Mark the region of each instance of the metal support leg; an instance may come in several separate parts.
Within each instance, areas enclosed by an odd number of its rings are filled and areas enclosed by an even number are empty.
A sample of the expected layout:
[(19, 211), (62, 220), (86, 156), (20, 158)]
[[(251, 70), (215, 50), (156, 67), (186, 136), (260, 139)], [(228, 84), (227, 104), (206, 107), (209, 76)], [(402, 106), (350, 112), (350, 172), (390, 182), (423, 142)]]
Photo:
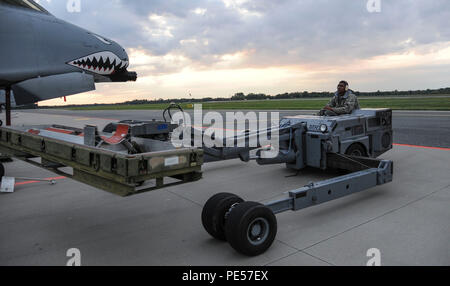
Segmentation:
[(265, 204), (276, 214), (291, 210), (294, 211), (317, 205), (362, 191), (367, 190), (378, 185), (382, 185), (392, 181), (393, 171), (393, 162), (385, 160), (379, 162), (378, 168), (373, 168), (326, 180), (316, 183), (312, 183), (304, 187), (289, 192), (289, 197)]

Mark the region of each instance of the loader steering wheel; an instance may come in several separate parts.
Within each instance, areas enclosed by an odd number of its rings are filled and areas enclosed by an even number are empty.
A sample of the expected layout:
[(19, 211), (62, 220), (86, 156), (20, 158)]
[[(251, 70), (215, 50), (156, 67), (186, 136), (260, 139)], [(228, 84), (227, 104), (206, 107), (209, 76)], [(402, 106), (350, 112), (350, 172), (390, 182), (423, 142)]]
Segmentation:
[(164, 110), (163, 115), (164, 120), (166, 123), (168, 122), (166, 118), (166, 113), (168, 113), (170, 121), (172, 121), (172, 117), (171, 110), (173, 109), (177, 109), (184, 113), (184, 111), (180, 105), (175, 103), (170, 103), (170, 105)]

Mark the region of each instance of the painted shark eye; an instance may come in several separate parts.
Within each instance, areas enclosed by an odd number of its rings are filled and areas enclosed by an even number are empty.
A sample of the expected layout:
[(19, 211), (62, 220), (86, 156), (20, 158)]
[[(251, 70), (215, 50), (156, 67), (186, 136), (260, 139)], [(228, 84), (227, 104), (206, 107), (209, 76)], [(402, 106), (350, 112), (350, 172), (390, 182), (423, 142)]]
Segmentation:
[(95, 37), (102, 42), (108, 45), (109, 45), (113, 44), (108, 40), (96, 34), (90, 33), (89, 34)]

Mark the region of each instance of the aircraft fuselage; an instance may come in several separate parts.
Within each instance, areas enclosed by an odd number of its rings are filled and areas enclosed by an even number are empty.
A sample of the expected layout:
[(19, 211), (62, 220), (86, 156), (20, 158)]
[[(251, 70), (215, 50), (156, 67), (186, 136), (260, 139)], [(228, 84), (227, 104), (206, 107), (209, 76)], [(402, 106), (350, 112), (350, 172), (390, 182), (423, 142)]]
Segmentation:
[[(85, 91), (89, 89), (95, 89), (94, 82), (110, 82), (136, 80), (136, 74), (128, 72), (129, 59), (127, 54), (121, 46), (113, 41), (59, 19), (50, 14), (7, 4), (0, 1), (0, 89), (12, 87), (17, 104), (24, 104), (72, 94)], [(55, 82), (64, 86), (61, 94), (51, 89)], [(47, 94), (41, 94), (39, 90), (40, 86)], [(66, 87), (66, 82), (74, 87)]]

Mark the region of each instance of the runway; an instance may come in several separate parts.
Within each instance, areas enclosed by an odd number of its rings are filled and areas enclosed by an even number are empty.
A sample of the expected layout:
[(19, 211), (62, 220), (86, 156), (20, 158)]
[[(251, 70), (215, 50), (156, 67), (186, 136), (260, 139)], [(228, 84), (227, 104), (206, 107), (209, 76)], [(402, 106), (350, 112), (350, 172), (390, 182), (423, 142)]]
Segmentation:
[[(200, 218), (203, 205), (211, 195), (221, 192), (233, 192), (248, 200), (267, 202), (283, 195), (283, 193), (332, 176), (318, 171), (306, 170), (295, 176), (282, 165), (260, 166), (235, 160), (206, 164), (203, 169), (204, 178), (200, 181), (125, 198), (115, 196), (69, 179), (59, 178), (54, 186), (43, 183), (31, 182), (17, 186), (14, 194), (0, 194), (0, 265), (65, 265), (70, 258), (66, 254), (68, 249), (75, 248), (80, 249), (82, 265), (184, 265), (188, 266), (203, 265), (252, 266), (355, 265), (364, 266), (369, 261), (368, 250), (375, 248), (380, 250), (381, 265), (450, 265), (450, 176), (450, 112), (394, 112), (395, 143), (442, 148), (436, 149), (398, 145), (380, 157), (394, 161), (394, 182), (299, 212), (289, 212), (278, 215), (278, 234), (272, 247), (263, 255), (251, 258), (238, 254), (226, 243), (215, 241), (203, 229)], [(86, 124), (97, 124), (100, 128), (112, 120), (161, 118), (161, 111), (94, 111), (34, 110), (13, 112), (13, 124), (63, 124), (82, 127)], [(16, 160), (6, 165), (6, 176), (48, 178), (56, 176), (52, 173)], [(298, 111), (283, 111), (280, 116), (303, 113)]]

